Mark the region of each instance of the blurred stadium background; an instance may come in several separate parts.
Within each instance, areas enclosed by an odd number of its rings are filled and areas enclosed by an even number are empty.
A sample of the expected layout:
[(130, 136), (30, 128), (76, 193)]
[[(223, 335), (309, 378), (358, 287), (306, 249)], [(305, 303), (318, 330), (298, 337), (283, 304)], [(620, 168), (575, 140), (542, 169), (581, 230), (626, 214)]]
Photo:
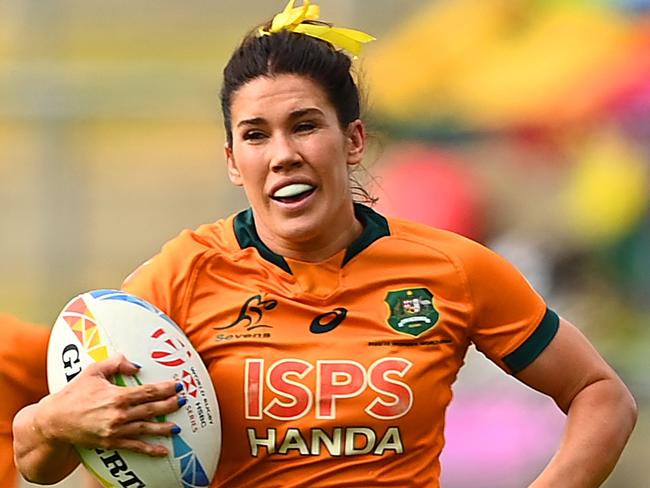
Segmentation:
[[(640, 406), (640, 422), (607, 488), (648, 486), (650, 379), (650, 0), (320, 0), (323, 19), (372, 32), (380, 39), (368, 47), (358, 64), (373, 141), (366, 181), (380, 198), (379, 209), (457, 231), (485, 243), (513, 261), (559, 312), (580, 326), (631, 387)], [(126, 275), (182, 229), (219, 218), (245, 206), (244, 195), (228, 184), (224, 171), (223, 136), (218, 103), (219, 80), (225, 60), (247, 29), (277, 13), (284, 1), (188, 1), (4, 0), (0, 5), (0, 309), (28, 320), (51, 324), (62, 306), (75, 294), (92, 288), (117, 287)], [(443, 457), (445, 488), (513, 488), (534, 477), (557, 445), (562, 419), (551, 402), (503, 375), (472, 351), (458, 382), (448, 421), (448, 447)], [(59, 485), (74, 488), (80, 483), (75, 477)]]

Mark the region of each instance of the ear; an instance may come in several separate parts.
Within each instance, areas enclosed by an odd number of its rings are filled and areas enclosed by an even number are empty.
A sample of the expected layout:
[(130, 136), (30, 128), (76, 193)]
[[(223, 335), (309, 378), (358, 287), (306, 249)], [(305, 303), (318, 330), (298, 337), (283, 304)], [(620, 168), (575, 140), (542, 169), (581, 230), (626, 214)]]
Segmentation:
[(228, 177), (233, 184), (237, 186), (243, 186), (242, 178), (236, 163), (234, 159), (232, 149), (226, 141), (224, 148), (225, 156), (226, 160)]
[(347, 148), (348, 158), (347, 165), (354, 166), (362, 162), (365, 151), (366, 136), (365, 127), (361, 120), (357, 119), (349, 124), (347, 130), (347, 139), (348, 146)]

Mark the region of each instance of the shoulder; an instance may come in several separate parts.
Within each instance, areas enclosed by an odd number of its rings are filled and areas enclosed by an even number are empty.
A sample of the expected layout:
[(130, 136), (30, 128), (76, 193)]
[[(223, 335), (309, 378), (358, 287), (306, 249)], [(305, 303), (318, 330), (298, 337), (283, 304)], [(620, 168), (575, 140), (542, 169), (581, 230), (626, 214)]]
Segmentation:
[(212, 223), (204, 224), (194, 229), (185, 229), (178, 234), (163, 245), (160, 254), (175, 260), (186, 261), (196, 259), (197, 256), (208, 254), (218, 254), (225, 255), (239, 251), (239, 247), (233, 231), (233, 221), (235, 216), (232, 215), (226, 218), (218, 220)]
[(186, 305), (186, 297), (190, 296), (197, 277), (206, 264), (236, 254), (239, 250), (233, 229), (233, 215), (225, 219), (201, 226), (193, 230), (186, 229), (163, 245), (160, 252), (142, 264), (126, 278), (122, 284), (122, 289), (154, 304), (179, 323), (182, 323), (183, 311)]
[(185, 229), (165, 244), (162, 249), (168, 252), (203, 252), (216, 251), (227, 252), (235, 250), (236, 241), (233, 231), (233, 226), (234, 214), (224, 219), (217, 220), (216, 222), (204, 224), (195, 229)]
[(413, 250), (418, 250), (445, 258), (459, 266), (471, 266), (478, 261), (493, 259), (497, 255), (484, 245), (469, 238), (453, 232), (406, 220), (388, 217), (388, 221), (392, 243)]
[(204, 224), (194, 229), (185, 229), (164, 244), (157, 254), (143, 263), (124, 280), (123, 286), (129, 286), (134, 282), (146, 275), (150, 278), (166, 276), (188, 276), (206, 257), (232, 254), (239, 250), (233, 231), (233, 224), (234, 214), (226, 218), (218, 220), (212, 223)]
[(374, 263), (379, 259), (397, 266), (416, 267), (424, 273), (431, 272), (433, 265), (438, 274), (454, 273), (466, 286), (468, 280), (475, 275), (482, 274), (483, 270), (494, 268), (514, 269), (512, 265), (482, 244), (471, 239), (450, 231), (403, 219), (384, 216), (367, 207), (358, 205), (357, 213), (366, 227), (364, 233), (370, 235), (361, 239), (364, 248), (368, 248), (368, 252), (361, 253), (364, 263)]
[[(447, 280), (456, 280), (457, 284), (464, 287), (477, 306), (495, 302), (495, 297), (507, 292), (513, 296), (522, 294), (537, 295), (528, 281), (514, 265), (502, 256), (480, 243), (452, 232), (404, 220), (388, 218), (391, 231), (391, 246), (403, 254), (408, 255), (410, 260), (417, 260), (425, 268), (444, 276)], [(451, 281), (447, 284), (451, 287)]]

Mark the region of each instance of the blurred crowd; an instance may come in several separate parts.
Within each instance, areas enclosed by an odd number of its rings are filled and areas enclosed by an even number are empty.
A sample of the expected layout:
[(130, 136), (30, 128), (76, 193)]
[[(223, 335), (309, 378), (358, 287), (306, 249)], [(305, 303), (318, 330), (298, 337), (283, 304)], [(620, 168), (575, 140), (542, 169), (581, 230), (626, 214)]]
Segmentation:
[[(370, 87), (371, 113), (381, 131), (390, 135), (390, 143), (378, 158), (373, 178), (383, 211), (447, 228), (484, 242), (514, 262), (559, 312), (581, 326), (632, 387), (644, 413), (650, 400), (650, 384), (647, 378), (650, 331), (650, 4), (641, 2), (456, 0), (429, 2), (402, 23), (376, 47), (366, 64)], [(542, 461), (558, 440), (559, 425), (553, 408), (475, 367), (472, 375), (460, 380), (448, 423), (448, 450), (442, 455), (449, 468), (442, 478), (456, 486), (511, 486), (498, 470), (505, 464), (514, 476)], [(610, 486), (643, 486), (643, 467), (632, 462), (619, 468)], [(636, 434), (639, 459), (649, 454), (642, 441), (643, 433)], [(509, 439), (505, 452), (490, 445), (493, 438)], [(464, 469), (470, 456), (473, 470)], [(647, 424), (642, 422), (639, 430), (647, 432)], [(522, 452), (528, 452), (522, 467)]]

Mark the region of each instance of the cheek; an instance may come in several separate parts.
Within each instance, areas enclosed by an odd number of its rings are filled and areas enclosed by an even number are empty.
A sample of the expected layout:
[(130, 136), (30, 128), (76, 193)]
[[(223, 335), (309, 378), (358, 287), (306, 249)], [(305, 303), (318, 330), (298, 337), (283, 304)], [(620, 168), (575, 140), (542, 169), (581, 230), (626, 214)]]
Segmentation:
[(259, 158), (255, 156), (254, 152), (249, 149), (242, 148), (238, 151), (236, 151), (234, 155), (240, 175), (244, 184), (252, 183), (258, 180), (262, 177), (263, 169), (261, 164)]
[(347, 160), (343, 157), (340, 157), (336, 162), (336, 164), (332, 171), (333, 176), (338, 184), (341, 188), (347, 190), (350, 180), (351, 166), (347, 164)]
[(266, 174), (257, 160), (257, 164), (254, 160), (248, 160), (240, 164), (241, 184), (248, 201), (253, 205), (258, 207), (264, 204), (265, 197), (264, 196), (265, 180)]
[(318, 150), (319, 154), (319, 160), (322, 172), (326, 174), (328, 179), (336, 181), (338, 183), (347, 182), (349, 174), (349, 167), (344, 147), (338, 138), (331, 138), (326, 140), (320, 145)]

